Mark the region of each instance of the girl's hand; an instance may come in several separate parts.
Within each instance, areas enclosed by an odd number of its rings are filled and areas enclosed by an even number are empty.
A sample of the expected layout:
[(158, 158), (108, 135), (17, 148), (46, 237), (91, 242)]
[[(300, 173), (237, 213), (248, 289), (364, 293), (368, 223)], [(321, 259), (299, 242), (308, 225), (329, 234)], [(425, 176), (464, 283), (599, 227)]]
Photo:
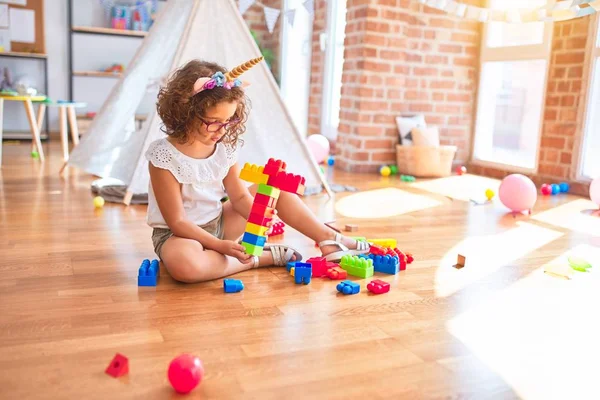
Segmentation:
[(237, 258), (241, 262), (245, 264), (252, 262), (252, 255), (246, 254), (245, 249), (242, 245), (230, 240), (221, 240), (218, 247), (217, 251), (225, 255), (229, 255), (229, 256)]

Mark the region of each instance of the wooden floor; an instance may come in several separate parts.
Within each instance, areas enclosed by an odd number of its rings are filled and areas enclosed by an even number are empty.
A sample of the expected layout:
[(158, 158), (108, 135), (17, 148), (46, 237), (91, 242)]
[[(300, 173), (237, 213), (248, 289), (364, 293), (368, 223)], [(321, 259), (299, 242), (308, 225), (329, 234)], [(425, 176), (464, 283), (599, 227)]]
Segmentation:
[[(0, 186), (0, 399), (177, 399), (166, 378), (169, 360), (186, 351), (202, 358), (206, 369), (205, 380), (188, 398), (217, 399), (384, 399), (600, 399), (597, 371), (600, 358), (599, 271), (575, 274), (572, 280), (560, 280), (543, 273), (544, 265), (565, 264), (568, 253), (585, 256), (600, 269), (600, 218), (593, 214), (590, 201), (568, 195), (540, 198), (531, 217), (513, 217), (497, 202), (479, 206), (468, 201), (470, 196), (482, 196), (486, 187), (497, 188), (498, 182), (470, 175), (404, 184), (396, 178), (341, 174), (330, 177), (334, 182), (355, 185), (362, 191), (339, 194), (333, 202), (316, 195), (306, 200), (324, 222), (336, 218), (339, 227), (351, 222), (361, 226), (356, 235), (397, 238), (402, 250), (414, 253), (416, 261), (397, 276), (374, 276), (392, 283), (391, 292), (378, 296), (366, 294), (366, 280), (359, 280), (361, 293), (354, 296), (336, 295), (336, 282), (317, 278), (309, 285), (295, 285), (283, 268), (261, 269), (237, 275), (247, 287), (239, 294), (223, 294), (222, 281), (191, 285), (177, 284), (163, 271), (157, 288), (137, 288), (137, 269), (142, 259), (153, 257), (149, 228), (145, 223), (145, 206), (126, 207), (109, 203), (101, 210), (93, 210), (90, 188), (91, 177), (75, 170), (59, 178), (60, 147), (46, 147), (48, 158), (44, 165), (29, 157), (29, 144), (5, 145)], [(116, 351), (130, 358), (130, 373), (116, 380), (103, 373)], [(306, 258), (317, 253), (311, 241), (289, 230), (284, 240), (302, 249)], [(452, 267), (459, 252), (467, 257), (467, 266), (459, 271)]]

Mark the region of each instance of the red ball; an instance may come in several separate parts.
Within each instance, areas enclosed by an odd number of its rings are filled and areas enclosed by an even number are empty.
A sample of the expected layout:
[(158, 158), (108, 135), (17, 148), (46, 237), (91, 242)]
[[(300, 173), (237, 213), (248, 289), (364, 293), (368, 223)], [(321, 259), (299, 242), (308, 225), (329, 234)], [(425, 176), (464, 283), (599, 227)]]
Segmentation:
[(551, 186), (547, 184), (543, 184), (541, 187), (541, 191), (542, 195), (550, 195), (552, 194), (552, 190)]
[(457, 167), (456, 172), (458, 175), (462, 175), (466, 173), (467, 171), (466, 167), (464, 166), (459, 166), (461, 167)]
[(188, 354), (182, 354), (171, 361), (168, 371), (168, 378), (172, 386), (176, 392), (184, 394), (191, 392), (202, 380), (204, 373), (202, 362), (198, 357)]

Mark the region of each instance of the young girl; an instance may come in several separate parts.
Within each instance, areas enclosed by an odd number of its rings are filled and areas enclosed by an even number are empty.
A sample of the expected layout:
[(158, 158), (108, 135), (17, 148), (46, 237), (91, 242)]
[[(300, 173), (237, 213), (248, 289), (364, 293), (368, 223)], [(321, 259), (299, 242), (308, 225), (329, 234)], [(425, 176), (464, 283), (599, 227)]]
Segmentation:
[[(301, 260), (301, 254), (288, 246), (267, 244), (261, 257), (248, 255), (238, 240), (244, 232), (256, 189), (255, 185), (248, 188), (239, 178), (240, 168), (236, 163), (248, 114), (246, 98), (243, 88), (247, 84), (236, 78), (262, 59), (254, 59), (228, 72), (217, 64), (197, 60), (191, 61), (174, 73), (158, 94), (157, 111), (162, 120), (167, 137), (152, 142), (145, 155), (149, 163), (150, 181), (149, 190), (148, 223), (153, 229), (152, 239), (156, 253), (174, 279), (184, 282), (198, 282), (219, 278), (252, 268), (267, 266), (285, 266), (288, 261)], [(322, 254), (330, 260), (337, 261), (345, 254), (359, 254), (368, 252), (368, 245), (340, 235), (318, 221), (297, 195), (282, 191), (276, 206), (277, 214), (284, 222), (318, 243)], [(224, 203), (220, 200), (226, 196), (230, 199)]]

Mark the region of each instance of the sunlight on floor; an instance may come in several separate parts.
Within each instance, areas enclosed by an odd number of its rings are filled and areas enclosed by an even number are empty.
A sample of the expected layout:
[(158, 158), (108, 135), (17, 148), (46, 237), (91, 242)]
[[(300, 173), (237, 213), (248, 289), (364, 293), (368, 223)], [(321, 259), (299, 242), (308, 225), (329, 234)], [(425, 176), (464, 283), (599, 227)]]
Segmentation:
[(442, 203), (426, 196), (411, 193), (395, 188), (387, 188), (362, 192), (350, 195), (339, 200), (336, 205), (336, 211), (344, 216), (355, 218), (383, 218), (412, 212), (441, 205)]
[(536, 220), (560, 227), (578, 232), (594, 235), (600, 235), (600, 217), (591, 215), (593, 210), (597, 210), (599, 207), (589, 200), (578, 199), (535, 215), (532, 218)]
[(452, 176), (429, 181), (417, 182), (411, 185), (411, 186), (456, 199), (467, 201), (471, 199), (485, 200), (485, 192), (489, 187), (497, 194), (500, 183), (500, 180), (473, 175), (464, 175), (460, 176)]
[(595, 265), (591, 273), (575, 273), (573, 280), (564, 280), (551, 277), (544, 273), (544, 265), (508, 288), (492, 295), (488, 300), (477, 304), (471, 309), (448, 322), (448, 330), (466, 345), (480, 359), (496, 372), (525, 399), (585, 399), (600, 398), (600, 382), (597, 378), (597, 363), (600, 358), (600, 347), (597, 342), (600, 335), (600, 321), (597, 316), (600, 302), (600, 248), (584, 245), (580, 245), (547, 264), (565, 262), (569, 254), (584, 256)]
[[(442, 259), (436, 272), (435, 283), (435, 289), (437, 297), (446, 297), (472, 284), (504, 267), (514, 261), (562, 236), (560, 232), (523, 222), (519, 222), (517, 227), (493, 235), (468, 237), (448, 251)], [(456, 264), (458, 254), (464, 255), (466, 259), (465, 267), (459, 270), (452, 266)]]

